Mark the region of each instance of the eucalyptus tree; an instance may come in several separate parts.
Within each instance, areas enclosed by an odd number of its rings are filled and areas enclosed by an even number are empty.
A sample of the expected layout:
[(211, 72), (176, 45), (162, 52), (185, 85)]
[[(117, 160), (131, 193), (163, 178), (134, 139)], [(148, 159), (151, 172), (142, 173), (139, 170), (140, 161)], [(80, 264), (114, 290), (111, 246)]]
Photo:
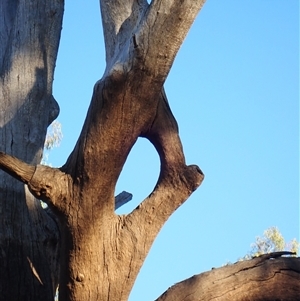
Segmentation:
[[(40, 165), (47, 126), (58, 116), (59, 108), (52, 94), (53, 75), (59, 42), (64, 5), (63, 0), (44, 1), (34, 0), (3, 0), (0, 4), (1, 21), (0, 68), (1, 125), (0, 136), (1, 142), (0, 165), (1, 169), (0, 212), (1, 216), (0, 227), (1, 268), (0, 291), (0, 300), (52, 300), (58, 283), (60, 300), (127, 300), (132, 286), (155, 237), (167, 219), (191, 194), (201, 183), (205, 176), (197, 165), (186, 165), (176, 121), (172, 113), (163, 87), (175, 57), (187, 33), (205, 0), (152, 0), (150, 4), (145, 0), (100, 0), (106, 53), (106, 68), (102, 77), (95, 84), (91, 101), (81, 133), (75, 146), (64, 165), (59, 168)], [(152, 193), (130, 214), (119, 216), (115, 214), (116, 201), (128, 201), (128, 194), (114, 198), (115, 186), (128, 154), (139, 137), (147, 138), (154, 146), (160, 157), (160, 174)], [(207, 300), (201, 282), (192, 278), (164, 295), (161, 300)], [(48, 210), (42, 210), (39, 199), (48, 204)], [(192, 283), (198, 296), (192, 294)]]
[[(57, 282), (56, 251), (60, 234), (61, 239), (60, 266), (60, 299), (65, 300), (126, 300), (138, 272), (156, 235), (168, 217), (201, 183), (203, 175), (198, 166), (186, 166), (178, 131), (177, 124), (171, 112), (163, 86), (176, 54), (181, 44), (204, 1), (154, 1), (149, 5), (146, 0), (112, 1), (100, 1), (106, 49), (106, 69), (102, 77), (95, 85), (91, 102), (82, 131), (75, 147), (64, 166), (58, 169), (39, 165), (47, 127), (58, 114), (58, 106), (52, 95), (52, 81), (60, 34), (63, 11), (63, 1), (7, 1), (1, 1), (1, 38), (1, 98), (1, 137), (2, 141), (1, 168), (19, 181), (1, 172), (1, 210), (5, 215), (1, 220), (1, 244), (3, 260), (8, 264), (1, 270), (1, 284), (6, 300), (33, 300), (36, 293), (39, 299), (54, 297), (49, 293)], [(130, 150), (140, 136), (148, 138), (156, 148), (161, 158), (161, 172), (153, 192), (128, 216), (118, 216), (114, 213), (115, 205), (114, 191), (117, 180)], [(46, 203), (59, 220), (59, 232), (55, 221), (39, 206), (39, 198)], [(26, 280), (28, 285), (12, 290), (13, 282), (18, 285)]]
[[(47, 127), (57, 116), (59, 112), (59, 107), (52, 94), (52, 86), (54, 70), (59, 42), (63, 12), (63, 1), (20, 1), (2, 0), (0, 4), (0, 108), (0, 133), (1, 151), (9, 155), (14, 156), (27, 163), (34, 169), (36, 165), (40, 163)], [(59, 236), (58, 226), (55, 220), (41, 208), (40, 203), (29, 191), (27, 186), (13, 178), (4, 172), (0, 170), (0, 296), (0, 300), (54, 300), (54, 287), (56, 287), (58, 266), (57, 255)]]

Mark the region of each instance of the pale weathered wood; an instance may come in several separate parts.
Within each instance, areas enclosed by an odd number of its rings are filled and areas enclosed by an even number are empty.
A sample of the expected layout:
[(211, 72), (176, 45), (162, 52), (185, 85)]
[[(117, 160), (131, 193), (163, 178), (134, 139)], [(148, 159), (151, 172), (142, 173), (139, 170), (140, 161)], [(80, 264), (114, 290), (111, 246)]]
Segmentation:
[[(35, 165), (40, 162), (47, 128), (51, 121), (57, 117), (59, 108), (52, 94), (52, 83), (62, 23), (63, 1), (59, 0), (48, 1), (26, 0), (22, 1), (8, 0), (0, 0), (0, 151), (22, 160), (24, 164), (1, 156), (4, 169), (25, 182), (29, 181), (35, 169)], [(10, 301), (21, 300), (53, 300), (55, 288), (58, 281), (58, 246), (59, 234), (57, 225), (50, 216), (45, 213), (38, 200), (33, 197), (24, 184), (17, 181), (0, 170), (0, 296), (0, 300)], [(39, 275), (42, 285), (35, 275)]]
[(109, 0), (100, 0), (102, 20), (106, 52), (106, 61), (108, 66), (111, 67), (112, 63), (116, 61), (117, 57), (122, 53), (122, 50), (120, 54), (120, 49), (125, 50), (130, 42), (136, 29), (144, 15), (149, 5), (146, 0), (126, 0), (128, 1), (116, 0), (113, 1)]

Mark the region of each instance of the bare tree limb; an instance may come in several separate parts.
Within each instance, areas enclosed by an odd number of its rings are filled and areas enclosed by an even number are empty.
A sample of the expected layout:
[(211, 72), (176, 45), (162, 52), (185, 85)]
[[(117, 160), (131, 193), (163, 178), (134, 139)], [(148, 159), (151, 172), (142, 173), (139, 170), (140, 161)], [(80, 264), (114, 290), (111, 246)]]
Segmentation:
[[(145, 199), (132, 213), (127, 216), (127, 222), (132, 225), (131, 230), (132, 232), (139, 231), (138, 235), (143, 243), (140, 244), (150, 248), (156, 236), (164, 224), (170, 216), (191, 194), (201, 183), (205, 177), (197, 165), (194, 165), (182, 167), (181, 169), (177, 169), (177, 173), (169, 176), (167, 175), (159, 180), (155, 188), (148, 198)], [(143, 220), (143, 224), (139, 221)]]
[(139, 23), (149, 5), (146, 0), (129, 0), (125, 1), (121, 0), (100, 0), (102, 19), (106, 52), (106, 59), (107, 63), (111, 63), (111, 62), (116, 55), (120, 54), (120, 49), (125, 48), (124, 45), (129, 42), (132, 37), (132, 33)]
[(170, 288), (155, 301), (206, 301), (213, 300), (220, 301), (224, 300), (239, 301), (245, 300), (250, 301), (270, 301), (279, 300), (286, 301), (299, 300), (300, 292), (300, 258), (290, 257), (277, 258), (281, 254), (273, 254), (270, 260), (269, 256), (263, 257), (259, 257), (249, 260), (238, 262), (237, 263), (209, 271), (192, 277), (176, 284)]
[(26, 163), (21, 160), (20, 160), (13, 156), (8, 155), (2, 152), (0, 152), (0, 168), (4, 171), (11, 175), (13, 177), (22, 182), (26, 184), (31, 180), (35, 171), (35, 166)]
[(147, 132), (143, 133), (143, 136), (148, 138), (154, 145), (160, 157), (161, 165), (160, 175), (157, 183), (153, 191), (148, 198), (143, 201), (141, 205), (132, 212), (132, 216), (128, 216), (128, 219), (141, 219), (146, 221), (145, 226), (145, 233), (153, 233), (144, 235), (145, 244), (150, 245), (160, 229), (169, 217), (191, 194), (202, 182), (204, 178), (204, 174), (197, 165), (186, 166), (182, 146), (178, 132), (178, 126), (174, 117), (168, 104), (167, 97), (163, 89), (162, 90), (159, 99), (156, 115), (151, 127)]
[(106, 49), (107, 71), (112, 72), (114, 70), (122, 71), (142, 68), (142, 72), (151, 77), (155, 83), (162, 85), (173, 63), (175, 57), (190, 27), (199, 11), (206, 0), (195, 0), (177, 1), (173, 0), (163, 1), (159, 0), (151, 2), (150, 7), (145, 0), (115, 1), (101, 0), (101, 8)]
[[(167, 1), (159, 0), (152, 1), (149, 9), (141, 25), (135, 35), (137, 57), (142, 60), (144, 69), (155, 78), (155, 80), (163, 83), (173, 63), (175, 57), (181, 45), (198, 13), (204, 4), (206, 0), (188, 0), (184, 1), (170, 0)], [(141, 43), (142, 47), (138, 47)]]
[[(0, 169), (6, 172), (16, 179), (28, 185), (31, 192), (35, 197), (44, 201), (49, 204), (53, 200), (57, 199), (53, 193), (57, 194), (58, 187), (60, 187), (59, 193), (60, 197), (64, 194), (63, 191), (67, 191), (67, 185), (59, 185), (66, 182), (62, 179), (67, 176), (58, 169), (47, 166), (41, 165), (36, 166), (28, 164), (17, 158), (4, 153), (0, 151)], [(124, 191), (115, 197), (115, 209), (117, 209), (132, 199), (132, 194)]]

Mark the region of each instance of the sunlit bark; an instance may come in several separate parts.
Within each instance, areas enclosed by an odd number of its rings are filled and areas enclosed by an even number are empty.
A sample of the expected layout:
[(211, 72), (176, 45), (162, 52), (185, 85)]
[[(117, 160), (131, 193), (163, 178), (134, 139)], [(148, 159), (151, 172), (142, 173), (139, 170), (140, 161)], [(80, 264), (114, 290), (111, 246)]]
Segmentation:
[[(0, 210), (1, 214), (0, 231), (1, 264), (0, 293), (1, 300), (52, 300), (59, 274), (60, 300), (112, 300), (127, 300), (138, 273), (156, 236), (169, 217), (199, 186), (205, 177), (198, 166), (186, 164), (176, 121), (171, 111), (163, 86), (177, 53), (204, 0), (153, 0), (150, 5), (146, 0), (100, 0), (106, 51), (106, 68), (103, 76), (95, 85), (90, 105), (82, 131), (75, 146), (66, 163), (60, 168), (39, 165), (47, 127), (58, 114), (58, 106), (52, 95), (52, 82), (60, 35), (64, 2), (59, 0), (42, 2), (35, 0), (13, 1), (4, 0), (0, 4), (1, 19), (0, 70), (1, 119), (0, 138), (2, 142), (0, 152)], [(138, 137), (145, 137), (153, 144), (160, 157), (160, 174), (152, 193), (127, 215), (117, 216), (114, 209), (131, 199), (131, 194), (124, 192), (115, 198), (115, 186), (128, 155)], [(299, 279), (298, 261), (281, 259), (264, 261), (260, 259), (231, 266), (228, 277), (222, 278), (225, 268), (192, 278), (167, 291), (159, 300), (207, 300), (203, 290), (203, 285), (216, 292), (221, 286), (206, 279), (218, 279), (223, 285), (223, 295), (237, 290), (232, 281), (223, 280), (232, 277), (236, 280), (239, 274), (233, 269), (243, 267), (239, 272), (248, 271), (253, 276), (260, 273), (264, 263), (275, 275), (279, 273), (271, 263), (293, 264), (297, 267), (292, 277)], [(43, 211), (39, 200), (46, 202), (49, 207)], [(255, 291), (259, 289), (259, 278), (254, 278)], [(285, 281), (285, 275), (274, 280)], [(245, 288), (241, 287), (241, 291), (250, 288), (245, 281)], [(249, 300), (241, 298), (229, 300)]]

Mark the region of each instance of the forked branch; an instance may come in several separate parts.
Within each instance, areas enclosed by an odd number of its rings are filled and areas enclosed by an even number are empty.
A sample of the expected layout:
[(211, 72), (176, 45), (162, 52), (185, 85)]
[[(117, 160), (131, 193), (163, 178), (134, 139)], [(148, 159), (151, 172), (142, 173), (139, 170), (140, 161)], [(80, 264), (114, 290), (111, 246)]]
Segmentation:
[(102, 20), (106, 52), (106, 60), (109, 65), (114, 57), (119, 54), (121, 48), (125, 48), (125, 44), (129, 42), (132, 37), (133, 33), (144, 15), (146, 10), (149, 6), (146, 0), (112, 0), (101, 0), (100, 3), (101, 6)]
[[(67, 184), (69, 177), (58, 169), (47, 166), (41, 165), (34, 166), (26, 163), (13, 156), (0, 152), (0, 169), (6, 172), (16, 179), (28, 185), (30, 190), (36, 198), (40, 199), (51, 205), (60, 206), (57, 201), (61, 199), (64, 194), (66, 194), (68, 184)], [(115, 197), (115, 210), (127, 203), (132, 199), (132, 194), (124, 191)]]
[(124, 66), (130, 63), (129, 70), (142, 68), (146, 74), (152, 78), (154, 82), (162, 86), (173, 63), (175, 57), (196, 16), (204, 4), (205, 0), (188, 0), (184, 1), (168, 0), (153, 0), (149, 6), (146, 0), (113, 1), (105, 0), (101, 0), (101, 8), (106, 51), (107, 70), (110, 70), (115, 63), (120, 64)]
[(67, 176), (58, 169), (49, 167), (50, 166), (38, 165), (36, 166), (28, 164), (23, 161), (2, 152), (0, 152), (0, 168), (9, 174), (16, 179), (28, 185), (28, 187), (31, 192), (35, 197), (44, 201), (48, 204), (54, 205), (58, 200), (61, 200), (61, 196), (66, 193), (68, 187), (63, 187), (62, 183), (65, 182), (61, 179)]

